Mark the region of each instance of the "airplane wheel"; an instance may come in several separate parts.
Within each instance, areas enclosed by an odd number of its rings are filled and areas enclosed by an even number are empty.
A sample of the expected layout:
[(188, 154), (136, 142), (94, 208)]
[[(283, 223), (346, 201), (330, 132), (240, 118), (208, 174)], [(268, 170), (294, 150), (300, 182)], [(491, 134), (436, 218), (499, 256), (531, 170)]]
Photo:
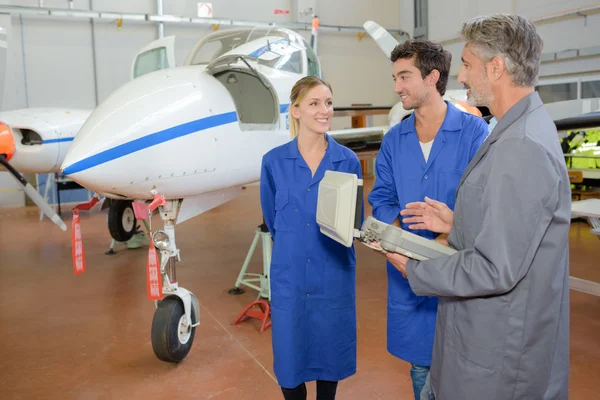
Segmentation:
[[(170, 296), (158, 302), (158, 306), (155, 312), (152, 324), (151, 335), (151, 340), (153, 349), (157, 357), (163, 361), (176, 363), (184, 359), (190, 350), (195, 334), (195, 328), (185, 322), (186, 319), (182, 302), (177, 296)], [(192, 314), (194, 313), (193, 304), (192, 305)]]
[(126, 200), (113, 200), (110, 205), (108, 216), (108, 227), (112, 238), (119, 242), (127, 242), (133, 236), (136, 231), (137, 220), (132, 205), (132, 201)]

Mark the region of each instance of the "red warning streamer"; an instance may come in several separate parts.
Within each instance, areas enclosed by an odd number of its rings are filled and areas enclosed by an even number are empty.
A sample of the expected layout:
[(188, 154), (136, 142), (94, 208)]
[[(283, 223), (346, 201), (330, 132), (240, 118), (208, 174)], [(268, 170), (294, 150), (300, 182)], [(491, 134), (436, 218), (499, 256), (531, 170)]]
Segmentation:
[(72, 233), (72, 256), (75, 276), (84, 272), (85, 272), (86, 268), (80, 223), (79, 210), (89, 210), (100, 200), (96, 195), (87, 203), (83, 203), (78, 205), (73, 208)]
[(147, 268), (147, 292), (149, 300), (162, 300), (162, 278), (160, 272), (160, 266), (157, 252), (155, 246), (151, 243), (150, 243), (148, 255)]
[(72, 254), (74, 270), (74, 274), (77, 275), (85, 272), (86, 268), (82, 238), (80, 227), (80, 217), (77, 209), (73, 209), (72, 234)]

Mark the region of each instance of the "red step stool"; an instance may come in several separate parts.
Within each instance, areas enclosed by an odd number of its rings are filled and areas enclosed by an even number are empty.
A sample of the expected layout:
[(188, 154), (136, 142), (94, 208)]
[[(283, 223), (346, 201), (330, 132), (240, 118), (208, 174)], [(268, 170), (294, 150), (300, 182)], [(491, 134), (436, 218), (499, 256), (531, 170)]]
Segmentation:
[[(270, 315), (270, 307), (267, 301), (261, 300), (259, 301), (255, 301), (249, 304), (243, 311), (234, 321), (231, 325), (235, 325), (245, 321), (251, 318), (257, 319), (262, 321), (261, 327), (259, 332), (261, 333), (267, 328), (271, 326), (271, 321), (266, 322)], [(250, 309), (256, 305), (260, 308), (260, 310)]]

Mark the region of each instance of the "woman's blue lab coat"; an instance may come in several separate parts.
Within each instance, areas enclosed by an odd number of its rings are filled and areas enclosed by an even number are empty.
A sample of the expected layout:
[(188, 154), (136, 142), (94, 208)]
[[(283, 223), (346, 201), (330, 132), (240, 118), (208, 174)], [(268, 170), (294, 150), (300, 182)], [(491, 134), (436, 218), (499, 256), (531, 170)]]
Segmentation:
[(361, 177), (360, 163), (355, 153), (327, 136), (328, 144), (325, 154), (314, 176), (298, 150), (297, 138), (268, 152), (263, 158), (260, 185), (261, 204), (266, 224), (274, 240), (270, 272), (272, 324), (272, 341), (274, 357), (274, 369), (279, 385), (285, 388), (293, 388), (305, 382), (317, 380), (337, 381), (354, 374), (356, 367), (355, 252), (320, 233), (316, 220), (318, 186), (326, 170), (354, 173)]
[[(459, 110), (447, 101), (448, 106), (446, 116), (434, 140), (427, 163), (417, 137), (414, 114), (394, 127), (385, 135), (376, 160), (376, 181), (368, 199), (373, 208), (373, 215), (376, 219), (390, 224), (399, 217), (399, 213), (409, 202), (424, 201), (425, 196), (446, 203), (452, 210), (454, 206), (456, 189), (464, 170), (488, 134), (487, 125), (483, 119)], [(387, 346), (390, 353), (410, 363), (428, 367), (431, 363), (437, 307), (437, 297), (419, 297), (414, 294), (408, 282), (397, 269), (387, 262), (388, 280)], [(436, 238), (438, 234), (425, 230), (409, 230), (407, 224), (401, 223), (401, 228), (430, 239)]]

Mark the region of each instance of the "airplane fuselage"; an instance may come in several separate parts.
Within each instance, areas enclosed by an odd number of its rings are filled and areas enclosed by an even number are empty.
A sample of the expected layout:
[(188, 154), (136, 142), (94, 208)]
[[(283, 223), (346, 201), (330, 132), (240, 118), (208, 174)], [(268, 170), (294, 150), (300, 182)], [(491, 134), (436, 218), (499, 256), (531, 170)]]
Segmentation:
[(231, 91), (225, 87), (228, 79), (234, 84), (244, 71), (219, 80), (207, 72), (205, 66), (188, 66), (153, 72), (129, 82), (114, 93), (96, 109), (82, 127), (63, 162), (63, 173), (89, 189), (111, 198), (148, 199), (152, 197), (151, 190), (155, 187), (164, 197), (172, 199), (183, 198), (258, 181), (260, 177), (260, 160), (265, 152), (290, 140), (287, 118), (288, 98), (292, 86), (302, 76), (255, 65), (256, 70), (271, 84), (277, 98), (258, 107), (276, 107), (276, 119), (271, 123), (252, 123), (252, 116), (240, 115)]

